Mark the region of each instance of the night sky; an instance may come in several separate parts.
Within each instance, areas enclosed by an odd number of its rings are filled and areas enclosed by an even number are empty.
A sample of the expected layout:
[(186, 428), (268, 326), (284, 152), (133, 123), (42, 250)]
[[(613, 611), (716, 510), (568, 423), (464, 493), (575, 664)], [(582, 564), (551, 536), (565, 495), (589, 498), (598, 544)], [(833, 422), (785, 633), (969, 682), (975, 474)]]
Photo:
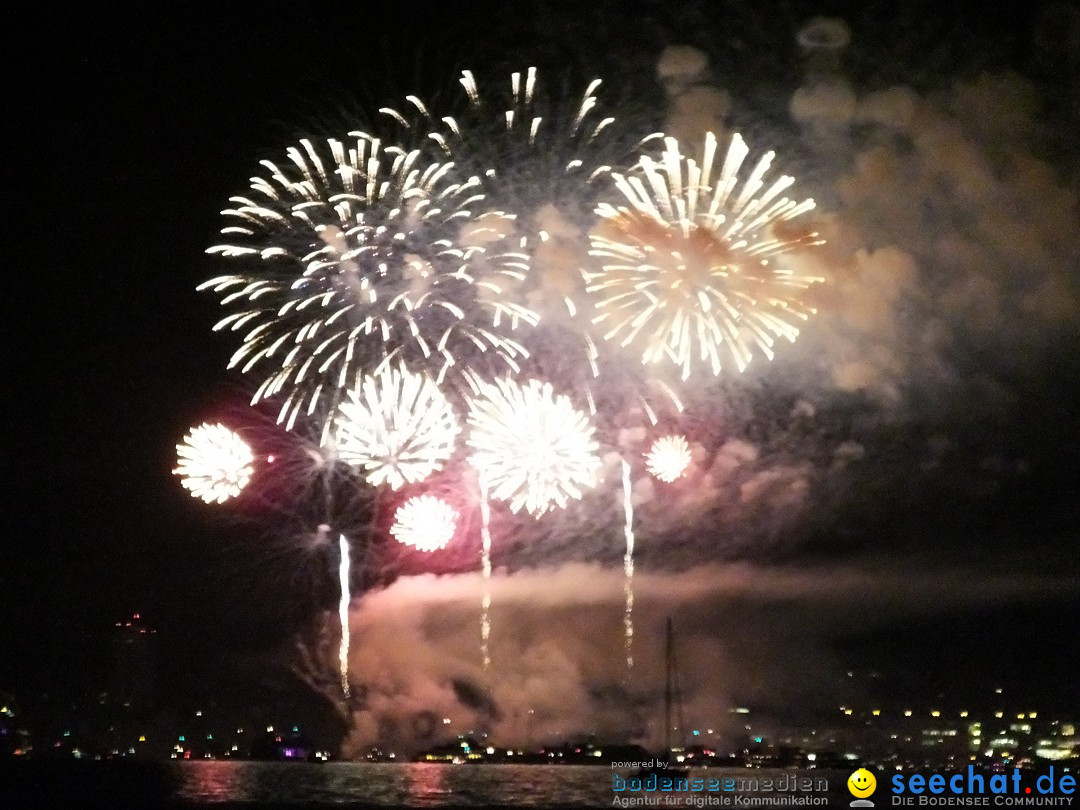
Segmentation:
[[(225, 370), (234, 343), (210, 331), (221, 309), (194, 286), (222, 271), (222, 260), (210, 255), (227, 197), (244, 190), (259, 158), (280, 153), (302, 133), (332, 131), (410, 93), (449, 99), (462, 67), (499, 78), (534, 63), (574, 90), (594, 74), (606, 78), (607, 103), (660, 126), (668, 113), (655, 65), (667, 45), (694, 45), (711, 59), (706, 84), (727, 92), (730, 124), (765, 145), (819, 203), (830, 238), (819, 318), (796, 344), (746, 375), (695, 387), (687, 423), (699, 469), (669, 500), (640, 481), (641, 639), (665, 612), (681, 616), (687, 635), (726, 650), (720, 696), (766, 704), (777, 715), (832, 698), (837, 673), (877, 671), (872, 693), (990, 703), (994, 686), (1053, 711), (1079, 709), (1077, 518), (1080, 368), (1077, 54), (1054, 40), (1054, 4), (1014, 4), (988, 18), (947, 3), (875, 4), (635, 3), (526, 3), (494, 13), (479, 4), (442, 3), (435, 12), (220, 11), (214, 16), (150, 10), (134, 17), (40, 15), (20, 28), (32, 52), (10, 62), (6, 150), (5, 374), (0, 459), (4, 536), (0, 548), (0, 692), (78, 694), (108, 679), (110, 627), (137, 610), (159, 629), (164, 687), (179, 699), (227, 678), (238, 658), (265, 656), (334, 602), (332, 558), (297, 549), (290, 533), (304, 517), (244, 522), (193, 500), (172, 476), (176, 443), (191, 425), (211, 418), (273, 420), (244, 415), (251, 383)], [(559, 615), (580, 622), (588, 604), (612, 629), (601, 657), (564, 677), (586, 686), (603, 656), (620, 660), (621, 520), (610, 485), (574, 512), (522, 527), (507, 520), (495, 550), (503, 630), (520, 621), (519, 653), (558, 647)], [(841, 147), (824, 147), (791, 119), (789, 103), (804, 81), (795, 33), (815, 13), (838, 13), (853, 31), (844, 72), (864, 111)], [(408, 625), (410, 584), (403, 578), (361, 607), (357, 657), (393, 636), (374, 619), (379, 605), (424, 648), (432, 625)], [(477, 628), (455, 577), (445, 577), (446, 598), (464, 619), (444, 637), (468, 640)], [(431, 563), (437, 573), (475, 571), (475, 541)], [(879, 122), (913, 104), (921, 134), (905, 141)], [(421, 670), (441, 649), (433, 645), (400, 666)], [(612, 446), (641, 441), (628, 426)], [(540, 678), (562, 671), (544, 657)], [(922, 149), (947, 169), (917, 162)], [(444, 661), (431, 676), (458, 677)], [(710, 671), (706, 654), (687, 671)], [(399, 571), (422, 572), (414, 556)]]

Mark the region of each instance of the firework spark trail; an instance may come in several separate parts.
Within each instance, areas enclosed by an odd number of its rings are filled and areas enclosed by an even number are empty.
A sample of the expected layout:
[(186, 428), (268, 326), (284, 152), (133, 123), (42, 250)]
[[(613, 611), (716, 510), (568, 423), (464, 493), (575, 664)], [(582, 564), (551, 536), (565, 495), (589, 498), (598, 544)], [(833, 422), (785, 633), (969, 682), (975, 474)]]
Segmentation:
[(177, 444), (178, 465), (172, 472), (181, 477), (181, 484), (195, 497), (200, 498), (207, 503), (221, 503), (240, 494), (252, 478), (254, 457), (250, 447), (238, 434), (221, 424), (204, 423), (191, 429), (181, 443)]
[(625, 521), (624, 529), (626, 544), (626, 550), (624, 560), (625, 583), (624, 588), (625, 601), (624, 624), (626, 664), (628, 678), (633, 667), (633, 638), (634, 634), (633, 615), (634, 594), (633, 585), (634, 561), (633, 562), (634, 546), (633, 515), (631, 469), (629, 462), (623, 459), (622, 464), (623, 499)]
[(350, 574), (350, 551), (348, 541), (344, 535), (339, 535), (339, 541), (340, 561), (339, 566), (339, 583), (340, 587), (339, 618), (341, 633), (341, 639), (339, 649), (339, 663), (342, 689), (345, 697), (349, 699), (350, 691), (348, 679), (348, 657), (350, 642), (350, 633), (348, 612), (351, 601)]
[(502, 289), (523, 279), (526, 266), (522, 255), (497, 247), (511, 220), (486, 211), (478, 177), (458, 177), (453, 164), (428, 161), (418, 152), (385, 146), (365, 133), (353, 133), (355, 141), (328, 140), (322, 145), (306, 139), (288, 150), (286, 163), (261, 162), (270, 175), (252, 179), (248, 196), (231, 197), (222, 234), (230, 240), (207, 251), (248, 265), (243, 271), (214, 278), (198, 286), (221, 295), (221, 305), (240, 307), (217, 324), (214, 330), (245, 331), (242, 343), (228, 364), (244, 373), (267, 368), (252, 403), (283, 394), (279, 418), (291, 429), (300, 416), (309, 417), (337, 391), (351, 386), (361, 369), (401, 359), (432, 370), (440, 382), (454, 365), (483, 353), (498, 357), (503, 369), (518, 370), (518, 361), (528, 353), (510, 334), (522, 324), (535, 324), (537, 316), (528, 308), (507, 301)]
[(481, 517), (481, 531), (482, 545), (481, 562), (484, 587), (481, 605), (481, 655), (485, 676), (489, 674), (490, 664), (489, 644), (490, 632), (489, 610), (491, 603), (490, 583), (491, 571), (491, 558), (490, 507), (487, 483), (482, 473), (479, 477), (479, 502)]
[(798, 299), (801, 292), (821, 278), (798, 275), (773, 259), (797, 247), (820, 244), (817, 233), (791, 221), (814, 208), (813, 200), (796, 201), (780, 195), (795, 182), (787, 175), (767, 186), (764, 179), (775, 153), (764, 155), (740, 187), (738, 173), (749, 150), (742, 138), (735, 134), (716, 174), (717, 139), (708, 132), (701, 163), (683, 155), (675, 138), (665, 138), (666, 147), (659, 160), (643, 157), (633, 173), (612, 175), (623, 204), (601, 203), (595, 211), (603, 220), (590, 236), (591, 254), (602, 262), (600, 271), (585, 271), (587, 293), (593, 296), (597, 313), (592, 322), (605, 327), (604, 337), (625, 347), (638, 342), (643, 365), (669, 360), (681, 369), (683, 381), (689, 378), (695, 361), (705, 362), (715, 376), (725, 366), (724, 351), (740, 372), (746, 369), (755, 348), (771, 360), (776, 337), (794, 341), (799, 332), (794, 322), (805, 321), (815, 310)]

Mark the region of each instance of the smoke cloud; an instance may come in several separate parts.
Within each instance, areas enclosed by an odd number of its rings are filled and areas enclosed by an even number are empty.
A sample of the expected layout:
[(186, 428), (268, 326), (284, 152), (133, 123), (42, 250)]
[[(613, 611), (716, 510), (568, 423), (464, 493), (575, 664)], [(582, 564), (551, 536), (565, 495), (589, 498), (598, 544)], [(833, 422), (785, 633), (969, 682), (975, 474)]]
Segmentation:
[(713, 743), (727, 741), (734, 732), (733, 700), (768, 709), (794, 698), (836, 696), (841, 664), (827, 650), (835, 637), (945, 610), (998, 603), (1033, 594), (1075, 593), (1078, 587), (1035, 577), (953, 568), (930, 572), (920, 564), (767, 568), (742, 563), (702, 566), (680, 573), (640, 572), (635, 580), (637, 621), (633, 670), (626, 669), (622, 636), (623, 572), (608, 566), (576, 564), (498, 574), (491, 579), (491, 672), (485, 678), (479, 658), (479, 609), (483, 583), (479, 574), (408, 577), (357, 601), (352, 612), (350, 678), (365, 689), (362, 709), (357, 710), (344, 753), (357, 757), (378, 743), (400, 751), (418, 750), (460, 734), (488, 732), (490, 744), (512, 746), (592, 738), (610, 742), (632, 739), (655, 748), (663, 738), (664, 624), (672, 616), (675, 629), (675, 651), (685, 715)]

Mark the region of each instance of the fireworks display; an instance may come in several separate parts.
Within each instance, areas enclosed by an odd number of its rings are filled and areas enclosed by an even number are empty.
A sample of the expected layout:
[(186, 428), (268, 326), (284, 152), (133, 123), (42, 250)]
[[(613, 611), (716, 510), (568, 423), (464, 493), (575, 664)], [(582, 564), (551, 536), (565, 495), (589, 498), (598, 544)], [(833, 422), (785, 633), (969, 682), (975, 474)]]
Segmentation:
[[(577, 97), (555, 101), (539, 92), (536, 68), (511, 75), (508, 93), (482, 93), (471, 71), (461, 72), (467, 106), (454, 115), (435, 115), (417, 96), (407, 96), (405, 107), (379, 110), (402, 138), (391, 143), (374, 131), (351, 131), (347, 139), (300, 140), (280, 162), (262, 161), (263, 172), (224, 212), (223, 244), (208, 249), (237, 268), (200, 285), (231, 311), (213, 327), (242, 337), (229, 367), (260, 376), (251, 403), (275, 398), (289, 439), (319, 433), (315, 446), (281, 455), (315, 462), (325, 517), (318, 531), (329, 538), (331, 509), (360, 484), (395, 489), (420, 483), (452, 461), (461, 429), (451, 401), (467, 403), (468, 461), (477, 474), (482, 583), (479, 650), (486, 675), (491, 661), (492, 500), (537, 518), (580, 498), (598, 482), (602, 465), (594, 422), (612, 429), (638, 404), (654, 426), (659, 419), (649, 400), (660, 395), (681, 413), (683, 392), (653, 373), (626, 373), (616, 355), (632, 345), (645, 366), (670, 361), (687, 380), (699, 362), (716, 375), (728, 367), (743, 371), (755, 351), (771, 358), (777, 338), (795, 339), (798, 324), (814, 312), (798, 296), (818, 279), (797, 275), (781, 262), (785, 251), (818, 242), (816, 234), (794, 222), (814, 206), (784, 197), (792, 178), (766, 182), (773, 155), (764, 155), (744, 180), (738, 175), (749, 150), (737, 134), (723, 156), (710, 132), (699, 160), (685, 156), (671, 137), (659, 157), (642, 156), (652, 136), (634, 140), (600, 112), (596, 79)], [(252, 475), (252, 451), (224, 427), (203, 425), (179, 447), (184, 486), (206, 501), (223, 501), (238, 494)], [(426, 494), (406, 499), (395, 511), (389, 536), (423, 553), (445, 548), (459, 530), (460, 515), (446, 500)], [(625, 594), (623, 622), (627, 677), (634, 667), (634, 505), (630, 460), (621, 458)], [(674, 482), (691, 463), (687, 439), (673, 435), (658, 439), (646, 455), (647, 471), (661, 481)], [(349, 697), (350, 546), (344, 533), (339, 538), (340, 688)], [(587, 402), (583, 412), (556, 385)], [(334, 472), (338, 460), (354, 470), (346, 477)]]
[(177, 445), (178, 465), (172, 472), (181, 477), (181, 483), (195, 497), (200, 498), (207, 503), (222, 503), (240, 494), (252, 477), (254, 456), (250, 448), (238, 434), (221, 424), (205, 423), (189, 430), (182, 443)]
[(395, 490), (407, 483), (418, 483), (442, 466), (452, 455), (459, 427), (450, 403), (430, 378), (401, 368), (386, 368), (377, 376), (364, 376), (356, 387), (349, 391), (335, 419), (337, 452), (341, 460), (366, 471), (366, 480), (375, 487), (386, 482)]
[(523, 508), (536, 517), (555, 506), (564, 508), (569, 500), (580, 498), (584, 490), (596, 485), (600, 464), (593, 428), (584, 414), (575, 409), (567, 396), (555, 394), (550, 384), (532, 380), (523, 385), (510, 380), (500, 380), (483, 386), (482, 394), (471, 401), (468, 421), (472, 428), (467, 442), (473, 451), (470, 461), (488, 487), (492, 498), (508, 502), (514, 513)]
[(596, 299), (595, 323), (604, 328), (604, 337), (626, 346), (637, 343), (643, 364), (673, 361), (687, 380), (696, 361), (704, 362), (716, 376), (729, 361), (740, 372), (750, 363), (753, 347), (771, 359), (776, 338), (796, 339), (797, 325), (814, 311), (798, 298), (811, 283), (821, 280), (799, 275), (784, 267), (777, 257), (795, 247), (820, 243), (817, 234), (792, 222), (815, 206), (811, 199), (799, 202), (782, 195), (795, 181), (786, 175), (767, 185), (764, 179), (774, 155), (769, 151), (740, 185), (738, 173), (749, 151), (741, 136), (734, 135), (724, 158), (717, 164), (717, 139), (709, 132), (700, 162), (682, 155), (678, 142), (669, 137), (659, 161), (643, 156), (633, 173), (612, 175), (623, 200), (617, 205), (602, 203), (596, 210), (603, 220), (590, 236), (593, 256), (603, 265), (600, 271), (586, 271), (587, 289)]
[(394, 523), (390, 530), (391, 535), (404, 544), (425, 552), (435, 551), (444, 548), (453, 537), (456, 530), (458, 515), (455, 509), (441, 499), (430, 495), (422, 495), (411, 498), (396, 510)]
[[(319, 147), (307, 139), (288, 150), (288, 162), (282, 166), (263, 160), (268, 176), (253, 178), (248, 196), (232, 197), (222, 234), (231, 240), (207, 251), (245, 263), (240, 272), (211, 279), (198, 287), (219, 293), (223, 305), (240, 307), (215, 325), (216, 330), (244, 331), (243, 342), (229, 363), (246, 373), (258, 367), (268, 370), (252, 401), (285, 394), (279, 418), (291, 426), (306, 409), (309, 416), (323, 399), (354, 384), (359, 373), (396, 359), (424, 365), (440, 380), (463, 357), (490, 351), (513, 369), (524, 351), (511, 334), (523, 322), (536, 322), (532, 311), (504, 300), (502, 286), (522, 278), (521, 256), (492, 249), (508, 220), (485, 210), (477, 177), (458, 178), (451, 164), (426, 161), (419, 152), (382, 146), (378, 140), (356, 132), (350, 143), (332, 139)], [(467, 231), (472, 234), (468, 244), (460, 237)]]
[(656, 478), (661, 481), (667, 483), (673, 482), (683, 474), (690, 464), (691, 456), (689, 445), (684, 437), (677, 435), (658, 438), (652, 445), (646, 457), (647, 470)]

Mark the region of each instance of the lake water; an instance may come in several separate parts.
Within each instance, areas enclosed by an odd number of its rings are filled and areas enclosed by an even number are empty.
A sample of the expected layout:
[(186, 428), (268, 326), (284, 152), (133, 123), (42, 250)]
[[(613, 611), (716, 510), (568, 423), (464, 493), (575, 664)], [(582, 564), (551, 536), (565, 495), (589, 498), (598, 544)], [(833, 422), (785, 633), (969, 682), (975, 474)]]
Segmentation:
[(617, 800), (630, 799), (623, 806), (650, 807), (748, 807), (736, 797), (753, 795), (756, 807), (800, 806), (784, 800), (794, 794), (804, 800), (803, 806), (847, 806), (851, 798), (843, 787), (848, 774), (825, 771), (780, 771), (712, 768), (691, 771), (691, 776), (708, 780), (737, 779), (777, 780), (796, 777), (828, 780), (828, 791), (767, 792), (708, 790), (671, 795), (666, 801), (663, 792), (614, 791), (613, 772), (628, 778), (632, 773), (601, 766), (488, 765), (337, 763), (314, 764), (229, 761), (202, 761), (166, 763), (64, 762), (32, 761), (0, 764), (0, 808), (51, 807), (155, 808), (233, 810), (323, 810), (330, 808), (432, 808), (436, 810), (479, 807), (550, 808), (611, 808)]
[(593, 766), (546, 766), (354, 763), (294, 764), (214, 761), (177, 764), (181, 778), (174, 794), (178, 799), (198, 806), (224, 802), (279, 803), (289, 805), (333, 805), (431, 808), (505, 806), (542, 808), (555, 807), (608, 807), (612, 806), (611, 770)]

